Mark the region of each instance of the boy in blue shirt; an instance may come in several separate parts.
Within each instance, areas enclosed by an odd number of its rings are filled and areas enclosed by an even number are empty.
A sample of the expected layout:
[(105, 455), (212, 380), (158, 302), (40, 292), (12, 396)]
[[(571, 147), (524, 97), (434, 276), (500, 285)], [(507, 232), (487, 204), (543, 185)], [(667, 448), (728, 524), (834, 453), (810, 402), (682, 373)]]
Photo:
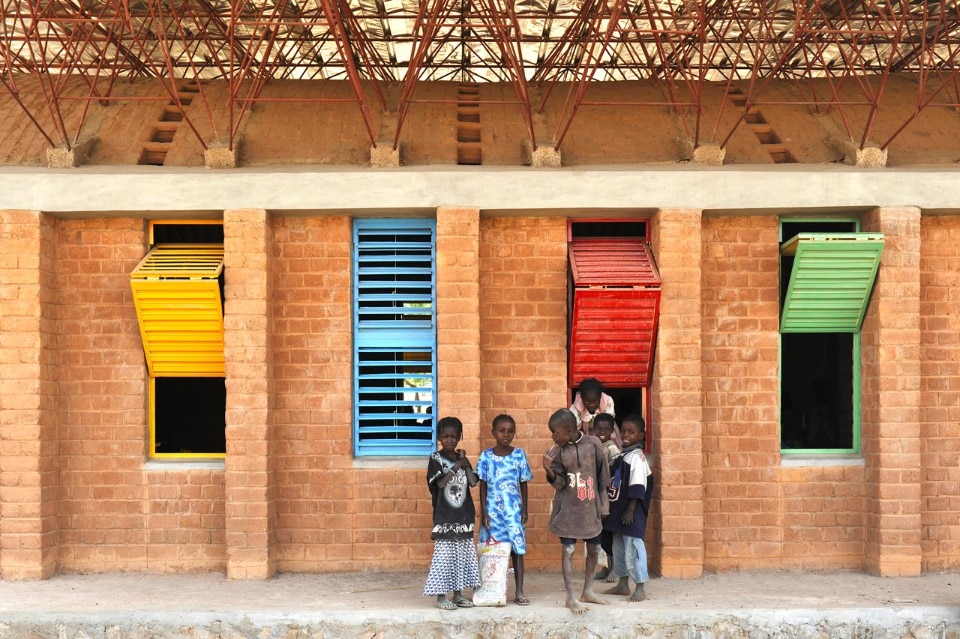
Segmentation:
[[(618, 583), (606, 593), (611, 594), (630, 595), (628, 602), (639, 602), (645, 600), (644, 583), (649, 580), (646, 551), (644, 543), (645, 529), (654, 487), (653, 476), (643, 451), (645, 440), (645, 424), (643, 419), (635, 414), (624, 418), (621, 429), (624, 448), (612, 465), (609, 491), (610, 513), (603, 521), (605, 530), (613, 532), (613, 570), (619, 578)], [(630, 577), (635, 581), (636, 587), (631, 595), (629, 587)]]

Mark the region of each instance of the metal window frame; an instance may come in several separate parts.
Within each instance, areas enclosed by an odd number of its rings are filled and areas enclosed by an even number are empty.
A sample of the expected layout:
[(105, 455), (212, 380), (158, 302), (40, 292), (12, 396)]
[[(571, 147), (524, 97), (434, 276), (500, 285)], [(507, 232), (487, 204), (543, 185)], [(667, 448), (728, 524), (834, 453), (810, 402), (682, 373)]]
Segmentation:
[[(353, 390), (353, 448), (355, 457), (386, 456), (396, 457), (428, 455), (435, 450), (435, 423), (437, 412), (437, 393), (436, 220), (421, 218), (364, 218), (354, 220), (352, 235), (352, 316), (353, 350), (352, 378)], [(363, 397), (369, 388), (364, 384), (375, 378), (363, 372), (362, 353), (424, 353), (429, 364), (429, 374), (417, 377), (429, 377), (431, 396), (429, 405), (431, 418), (428, 427), (396, 425), (392, 433), (415, 432), (422, 435), (429, 428), (430, 437), (426, 439), (360, 438), (376, 431), (378, 427), (365, 428), (361, 409), (391, 405)], [(378, 312), (363, 304), (367, 301), (403, 300), (403, 295), (396, 297), (381, 294), (365, 295), (361, 276), (371, 268), (364, 268), (363, 250), (373, 248), (362, 237), (370, 232), (395, 233), (430, 233), (429, 295), (422, 279), (413, 280), (411, 286), (399, 287), (408, 290), (406, 295), (415, 302), (430, 302), (430, 315), (413, 312), (402, 318), (394, 317), (399, 313), (385, 311), (383, 319), (369, 319)], [(417, 266), (406, 273), (422, 277), (426, 273)], [(393, 402), (393, 409), (404, 406), (409, 402)], [(411, 261), (423, 261), (422, 257), (411, 256)], [(397, 271), (386, 270), (383, 274), (389, 276)], [(413, 289), (423, 289), (417, 293), (409, 293)]]
[[(781, 456), (808, 455), (840, 455), (861, 454), (861, 398), (862, 394), (861, 373), (861, 336), (859, 327), (852, 335), (852, 406), (852, 447), (839, 449), (835, 448), (811, 448), (789, 449), (780, 448)], [(803, 218), (781, 217), (779, 221), (779, 235), (780, 239), (778, 246), (783, 243), (783, 224), (811, 222), (816, 223), (853, 223), (855, 232), (860, 232), (860, 222), (858, 218)], [(782, 394), (782, 372), (784, 364), (783, 360), (782, 341), (778, 339), (778, 394)], [(782, 424), (778, 415), (778, 439), (782, 440), (781, 434)], [(782, 256), (778, 251), (778, 268), (782, 268)]]

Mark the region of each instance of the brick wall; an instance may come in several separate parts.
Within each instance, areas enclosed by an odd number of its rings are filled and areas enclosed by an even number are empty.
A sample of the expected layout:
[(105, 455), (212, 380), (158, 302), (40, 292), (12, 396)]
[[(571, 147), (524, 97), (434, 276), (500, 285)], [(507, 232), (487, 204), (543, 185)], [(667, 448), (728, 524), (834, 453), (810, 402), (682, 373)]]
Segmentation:
[(518, 425), (514, 445), (525, 450), (535, 477), (528, 487), (529, 508), (527, 566), (556, 569), (559, 559), (559, 543), (546, 531), (554, 490), (545, 482), (541, 456), (551, 444), (547, 423), (551, 412), (569, 405), (566, 383), (566, 299), (567, 295), (566, 220), (562, 218), (482, 218), (480, 246), (481, 398), (481, 448), (494, 445), (490, 431), (493, 418), (503, 412), (512, 415)]
[(271, 410), (271, 397), (274, 384), (271, 355), (272, 313), (270, 302), (270, 264), (272, 249), (272, 235), (267, 212), (261, 209), (239, 209), (224, 211), (224, 258), (225, 280), (224, 341), (226, 368), (226, 456), (225, 471), (227, 573), (230, 578), (267, 578), (276, 572), (276, 527), (275, 432)]
[(864, 216), (862, 230), (884, 232), (885, 242), (880, 269), (862, 329), (862, 450), (866, 465), (866, 524), (865, 568), (873, 573), (894, 576), (917, 575), (920, 571), (921, 500), (920, 399), (920, 209), (904, 207), (873, 210)]
[(50, 576), (57, 568), (58, 533), (56, 505), (59, 496), (57, 483), (56, 400), (57, 367), (55, 313), (56, 290), (54, 254), (55, 220), (35, 211), (1, 211), (0, 216), (0, 362), (4, 370), (0, 385), (0, 548), (0, 577), (7, 579), (34, 579)]
[(659, 487), (654, 497), (647, 546), (651, 569), (667, 577), (693, 578), (702, 575), (704, 544), (702, 420), (703, 392), (701, 353), (701, 314), (690, 310), (699, 308), (701, 297), (701, 212), (697, 210), (660, 210), (652, 220), (654, 254), (662, 279), (661, 304), (652, 388), (652, 411), (650, 429), (653, 467)]
[(147, 570), (148, 538), (144, 505), (146, 496), (143, 467), (146, 450), (146, 371), (128, 275), (144, 254), (144, 224), (141, 219), (58, 219), (57, 250), (59, 385), (59, 427), (61, 567), (62, 571)]
[(960, 567), (960, 316), (958, 312), (957, 293), (960, 288), (960, 217), (927, 216), (921, 218), (920, 281), (920, 394), (922, 561), (924, 571), (954, 570)]
[(760, 217), (716, 217), (703, 220), (702, 299), (703, 414), (705, 570), (772, 568), (779, 565), (783, 539), (780, 486), (777, 364), (778, 360), (778, 222), (774, 216)]

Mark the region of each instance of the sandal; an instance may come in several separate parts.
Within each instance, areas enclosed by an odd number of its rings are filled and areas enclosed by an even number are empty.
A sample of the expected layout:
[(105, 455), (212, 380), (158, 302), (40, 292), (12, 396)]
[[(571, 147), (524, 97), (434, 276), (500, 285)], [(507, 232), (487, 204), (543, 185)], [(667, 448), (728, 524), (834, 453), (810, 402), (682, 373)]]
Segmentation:
[(444, 610), (448, 611), (452, 610), (456, 610), (458, 606), (455, 602), (451, 601), (448, 599), (444, 599), (438, 602), (438, 607), (440, 610)]
[(475, 604), (473, 602), (462, 595), (455, 597), (452, 603), (458, 607), (465, 608), (469, 608), (474, 607)]
[(518, 605), (524, 606), (530, 604), (530, 600), (523, 595), (519, 595), (515, 597), (514, 602)]

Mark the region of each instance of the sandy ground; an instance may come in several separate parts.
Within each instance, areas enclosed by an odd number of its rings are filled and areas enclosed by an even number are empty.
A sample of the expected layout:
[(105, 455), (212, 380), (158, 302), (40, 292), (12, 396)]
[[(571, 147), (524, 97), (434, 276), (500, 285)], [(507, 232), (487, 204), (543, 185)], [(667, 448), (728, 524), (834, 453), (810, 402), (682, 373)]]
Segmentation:
[[(332, 574), (285, 574), (266, 581), (233, 581), (220, 574), (155, 575), (139, 574), (66, 575), (35, 582), (0, 582), (0, 613), (38, 612), (55, 613), (84, 612), (163, 612), (246, 611), (277, 612), (430, 610), (435, 606), (434, 598), (421, 595), (425, 574), (418, 572), (396, 573)], [(707, 610), (726, 611), (753, 609), (838, 609), (952, 607), (960, 605), (960, 573), (934, 573), (916, 577), (884, 578), (857, 572), (816, 573), (764, 572), (711, 574), (695, 580), (654, 579), (647, 585), (648, 601), (629, 604), (623, 596), (609, 596), (611, 608), (641, 608), (651, 611)], [(537, 608), (558, 608), (563, 606), (562, 577), (554, 572), (528, 573), (525, 590), (533, 603), (524, 609), (534, 615)], [(508, 607), (519, 614), (520, 608), (511, 602)], [(610, 586), (597, 581), (599, 589)]]

